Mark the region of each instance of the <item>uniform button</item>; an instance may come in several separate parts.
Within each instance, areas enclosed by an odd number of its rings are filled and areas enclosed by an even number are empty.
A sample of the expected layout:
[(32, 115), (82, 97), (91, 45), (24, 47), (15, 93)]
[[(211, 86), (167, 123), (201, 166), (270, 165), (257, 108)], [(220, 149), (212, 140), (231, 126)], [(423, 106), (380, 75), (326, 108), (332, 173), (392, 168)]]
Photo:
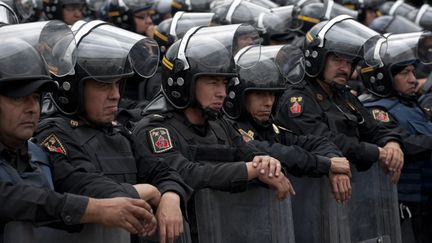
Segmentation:
[(68, 215), (66, 216), (65, 217), (65, 221), (67, 222), (71, 222), (72, 220), (72, 216)]

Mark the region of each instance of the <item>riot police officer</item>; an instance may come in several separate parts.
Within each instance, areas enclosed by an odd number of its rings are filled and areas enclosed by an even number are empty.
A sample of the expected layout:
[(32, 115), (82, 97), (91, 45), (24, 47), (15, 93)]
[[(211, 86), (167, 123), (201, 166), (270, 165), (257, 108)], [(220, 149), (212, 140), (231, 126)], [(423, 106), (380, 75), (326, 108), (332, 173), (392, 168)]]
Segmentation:
[(43, 10), (47, 18), (51, 20), (56, 19), (64, 21), (67, 25), (72, 25), (79, 20), (84, 19), (84, 9), (86, 5), (85, 0), (48, 0), (43, 2)]
[(154, 194), (153, 186), (139, 184), (134, 187), (142, 197), (147, 199), (156, 210), (156, 214), (159, 224), (159, 234), (161, 242), (171, 242), (183, 232), (181, 205), (185, 205), (190, 190), (177, 173), (140, 146), (141, 142), (120, 124), (114, 121), (120, 96), (119, 88), (126, 78), (136, 73), (145, 77), (151, 76), (157, 67), (158, 53), (157, 46), (154, 40), (110, 25), (102, 21), (93, 21), (88, 23), (76, 23), (82, 26), (72, 26), (77, 30), (76, 34), (77, 50), (77, 62), (74, 73), (56, 79), (60, 85), (59, 91), (52, 93), (51, 100), (55, 109), (49, 110), (50, 106), (45, 106), (46, 116), (41, 122), (35, 135), (39, 143), (44, 146), (50, 151), (51, 155), (76, 167), (84, 167), (94, 171), (100, 171), (117, 182), (133, 184), (141, 183), (150, 183), (157, 187), (156, 194), (148, 198), (149, 189)]
[[(302, 53), (299, 48), (289, 45), (283, 46), (253, 47), (244, 47), (248, 49), (236, 60), (240, 82), (236, 85), (229, 86), (227, 92), (229, 94), (237, 93), (235, 97), (228, 95), (225, 101), (223, 110), (233, 125), (240, 133), (245, 141), (253, 144), (258, 148), (268, 153), (272, 156), (280, 160), (285, 169), (291, 174), (298, 176), (308, 175), (314, 177), (329, 175), (332, 182), (333, 192), (337, 201), (342, 202), (348, 200), (351, 193), (351, 187), (349, 181), (349, 164), (338, 148), (324, 137), (306, 136), (298, 136), (294, 132), (283, 127), (275, 125), (272, 121), (271, 115), (274, 110), (274, 105), (277, 101), (277, 97), (285, 90), (285, 80), (290, 79), (292, 83), (302, 79), (304, 74), (302, 67)], [(248, 69), (248, 65), (259, 60), (258, 62)]]
[[(352, 72), (360, 50), (364, 42), (378, 33), (373, 31), (360, 24), (347, 16), (343, 15), (313, 27), (307, 36), (305, 43), (306, 71), (307, 77), (305, 82), (289, 87), (282, 97), (277, 109), (276, 122), (289, 128), (296, 129), (306, 134), (325, 135), (341, 149), (345, 156), (361, 170), (366, 170), (375, 162), (379, 160), (394, 172), (393, 181), (397, 182), (399, 173), (403, 163), (402, 152), (399, 145), (400, 141), (399, 135), (386, 129), (374, 121), (358, 100), (349, 93), (345, 84)], [(344, 40), (349, 44), (341, 46)], [(341, 31), (346, 35), (342, 36), (338, 35)]]
[[(370, 215), (357, 213), (364, 211), (376, 210), (389, 213), (376, 215), (383, 222), (394, 224), (397, 213), (396, 209), (397, 201), (392, 199), (396, 196), (395, 186), (389, 184), (388, 178), (375, 162), (379, 161), (386, 172), (390, 172), (390, 179), (394, 184), (398, 181), (403, 162), (403, 153), (401, 149), (401, 139), (398, 133), (375, 121), (368, 111), (350, 91), (346, 84), (358, 59), (362, 56), (361, 50), (365, 42), (378, 34), (344, 14), (327, 21), (322, 22), (314, 26), (306, 35), (304, 50), (306, 78), (298, 84), (293, 84), (287, 89), (279, 100), (276, 111), (275, 123), (304, 134), (312, 134), (326, 137), (339, 147), (345, 157), (356, 166), (357, 170), (352, 170), (353, 176), (353, 191), (357, 191), (348, 203), (350, 223), (341, 224), (349, 228), (349, 235), (351, 240), (359, 241), (380, 238), (383, 234), (390, 235), (391, 239), (395, 241), (401, 236), (397, 225), (387, 225), (388, 232), (384, 233), (373, 223), (375, 219)], [(388, 209), (376, 206), (378, 201), (388, 200)], [(385, 191), (381, 191), (383, 185), (389, 186)]]
[[(96, 223), (112, 227), (121, 227), (133, 233), (147, 233), (149, 229), (145, 225), (152, 221), (151, 207), (144, 200), (122, 198), (102, 199), (95, 198), (126, 197), (139, 197), (131, 186), (121, 185), (90, 171), (85, 168), (76, 168), (53, 157), (49, 158), (46, 153), (37, 145), (29, 140), (37, 126), (40, 112), (40, 98), (43, 92), (51, 92), (58, 88), (56, 84), (51, 78), (47, 67), (60, 71), (61, 62), (72, 63), (72, 55), (61, 60), (53, 58), (43, 57), (31, 43), (15, 37), (23, 33), (21, 27), (26, 28), (22, 25), (3, 27), (0, 31), (2, 36), (0, 62), (0, 132), (0, 201), (2, 206), (0, 210), (0, 242), (33, 242), (39, 232), (34, 226), (51, 226), (74, 231), (81, 229), (77, 224), (84, 223)], [(33, 33), (26, 32), (26, 37), (33, 36), (39, 40), (43, 39), (37, 31)], [(71, 31), (66, 25), (62, 24), (64, 29)], [(53, 30), (61, 30), (57, 24)], [(61, 34), (51, 30), (50, 34)], [(49, 238), (50, 232), (44, 231)], [(62, 35), (66, 40), (69, 35)], [(81, 194), (86, 196), (75, 195), (71, 193)], [(2, 31), (12, 29), (16, 31)], [(74, 48), (69, 45), (69, 50)], [(50, 67), (45, 61), (49, 61)]]
[[(394, 34), (387, 37), (384, 42), (379, 41), (373, 49), (379, 51), (380, 55), (379, 60), (370, 62), (378, 65), (368, 66), (363, 66), (360, 76), (368, 89), (370, 93), (361, 97), (362, 102), (370, 111), (375, 120), (391, 126), (399, 126), (406, 151), (406, 160), (398, 187), (402, 221), (402, 226), (407, 225), (407, 222), (412, 222), (412, 229), (408, 228), (407, 232), (413, 231), (414, 242), (430, 242), (432, 238), (430, 233), (431, 219), (431, 188), (432, 182), (431, 178), (432, 170), (431, 161), (432, 149), (432, 123), (417, 102), (416, 87), (418, 83), (415, 72), (415, 66), (421, 61), (426, 64), (431, 62), (429, 51), (431, 36), (429, 32), (419, 32), (410, 34)], [(404, 239), (409, 239), (408, 235), (404, 235)]]
[[(133, 131), (157, 157), (169, 159), (170, 165), (178, 170), (186, 182), (199, 193), (202, 189), (207, 188), (231, 192), (237, 192), (244, 191), (248, 186), (248, 181), (257, 178), (275, 189), (280, 199), (286, 198), (293, 190), (286, 176), (280, 172), (280, 162), (268, 156), (243, 141), (240, 135), (227, 122), (220, 118), (220, 113), (226, 93), (226, 86), (230, 79), (236, 76), (232, 54), (238, 49), (230, 49), (240, 44), (233, 45), (233, 41), (239, 39), (239, 35), (258, 38), (256, 30), (248, 25), (229, 25), (223, 26), (193, 28), (186, 33), (183, 39), (177, 41), (170, 47), (162, 61), (162, 95), (153, 100), (145, 110), (149, 115), (145, 117), (135, 126)], [(204, 215), (194, 215), (195, 210), (193, 202), (188, 205), (191, 219)], [(196, 233), (195, 225), (191, 232)]]

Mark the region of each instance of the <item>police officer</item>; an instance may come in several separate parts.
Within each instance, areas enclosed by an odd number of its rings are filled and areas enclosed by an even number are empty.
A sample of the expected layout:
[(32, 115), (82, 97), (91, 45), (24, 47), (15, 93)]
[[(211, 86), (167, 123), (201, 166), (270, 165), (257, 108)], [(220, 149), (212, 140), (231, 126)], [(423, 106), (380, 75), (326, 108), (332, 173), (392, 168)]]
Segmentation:
[[(95, 198), (126, 197), (138, 197), (137, 193), (131, 186), (121, 185), (83, 168), (76, 168), (53, 157), (49, 159), (46, 153), (36, 144), (28, 140), (32, 135), (38, 123), (40, 111), (40, 97), (43, 92), (53, 91), (58, 87), (50, 77), (47, 66), (41, 55), (28, 42), (15, 38), (9, 38), (2, 32), (0, 64), (0, 202), (2, 206), (0, 210), (0, 242), (34, 242), (36, 232), (34, 226), (50, 226), (77, 231), (81, 227), (73, 226), (82, 223), (96, 223), (112, 227), (121, 227), (133, 233), (146, 233), (150, 230), (146, 225), (154, 227), (154, 224), (149, 224), (153, 217), (150, 206), (143, 200), (123, 198), (101, 199)], [(87, 195), (82, 197), (71, 193)]]
[(274, 110), (273, 107), (281, 93), (285, 90), (285, 80), (290, 79), (293, 83), (303, 78), (304, 72), (301, 66), (302, 54), (299, 48), (289, 45), (283, 46), (253, 47), (246, 47), (246, 51), (236, 60), (238, 73), (240, 81), (237, 85), (230, 86), (227, 91), (228, 94), (238, 94), (232, 98), (228, 95), (224, 104), (224, 112), (234, 126), (240, 133), (245, 141), (253, 144), (263, 151), (280, 160), (285, 169), (291, 174), (298, 176), (308, 175), (316, 177), (328, 174), (333, 183), (332, 188), (337, 201), (343, 201), (348, 200), (351, 193), (351, 187), (349, 181), (349, 164), (338, 148), (324, 137), (306, 136), (299, 136), (284, 127), (275, 125), (272, 121), (271, 115)]
[[(345, 85), (353, 70), (357, 56), (352, 56), (358, 53), (365, 41), (377, 33), (365, 27), (347, 16), (342, 15), (338, 17), (315, 26), (306, 36), (305, 46), (306, 68), (307, 77), (305, 82), (290, 87), (282, 96), (276, 112), (276, 122), (285, 127), (300, 131), (305, 134), (313, 134), (327, 137), (338, 146), (350, 162), (354, 163), (359, 170), (367, 170), (374, 162), (379, 161), (393, 172), (392, 181), (397, 182), (403, 162), (403, 156), (400, 146), (400, 138), (398, 134), (394, 133), (383, 127), (374, 120), (361, 104), (349, 91)], [(340, 33), (345, 33), (341, 37)]]
[(402, 170), (401, 178), (398, 186), (399, 198), (401, 205), (402, 226), (411, 218), (415, 242), (432, 242), (432, 235), (429, 230), (431, 226), (431, 188), (432, 182), (431, 178), (432, 172), (431, 160), (432, 150), (432, 123), (417, 102), (416, 87), (418, 83), (415, 72), (415, 67), (420, 60), (429, 64), (432, 60), (423, 52), (428, 52), (428, 47), (424, 45), (432, 38), (429, 33), (418, 32), (410, 34), (396, 34), (388, 36), (384, 43), (379, 41), (375, 49), (381, 52), (380, 65), (370, 67), (364, 65), (360, 76), (368, 89), (370, 93), (361, 97), (362, 102), (370, 111), (375, 120), (393, 126), (400, 126), (406, 152), (407, 162)]
[(86, 5), (85, 0), (48, 0), (43, 2), (43, 10), (46, 17), (50, 20), (56, 19), (64, 21), (67, 25), (72, 25), (79, 20), (84, 19), (84, 9)]
[[(155, 214), (159, 224), (159, 234), (161, 242), (171, 242), (183, 232), (181, 205), (185, 205), (190, 190), (177, 173), (155, 157), (124, 127), (114, 121), (120, 96), (119, 88), (126, 78), (132, 76), (135, 72), (145, 77), (152, 76), (157, 66), (158, 55), (156, 43), (151, 39), (110, 25), (102, 21), (93, 21), (88, 23), (84, 23), (76, 32), (77, 52), (77, 61), (74, 74), (67, 75), (61, 78), (56, 78), (60, 85), (60, 90), (52, 94), (51, 100), (56, 109), (52, 111), (45, 107), (47, 117), (41, 122), (35, 135), (39, 143), (49, 150), (51, 155), (76, 167), (84, 167), (94, 171), (101, 171), (108, 177), (120, 183), (134, 184), (147, 182), (156, 186), (160, 191), (154, 200), (148, 199), (149, 203), (156, 209)], [(134, 187), (142, 197), (146, 199), (149, 190), (154, 191), (150, 185), (139, 184)]]
[[(193, 28), (186, 33), (183, 39), (176, 42), (170, 47), (162, 61), (162, 86), (163, 94), (152, 101), (146, 111), (149, 115), (138, 122), (133, 131), (157, 157), (169, 159), (170, 165), (178, 170), (186, 182), (196, 190), (207, 188), (232, 192), (244, 191), (250, 180), (256, 178), (269, 185), (276, 190), (280, 199), (287, 197), (289, 193), (294, 192), (287, 178), (280, 171), (280, 162), (270, 157), (264, 155), (250, 145), (244, 142), (239, 134), (224, 120), (219, 118), (225, 96), (228, 80), (236, 76), (233, 63), (231, 47), (236, 33), (257, 32), (254, 28), (248, 25), (229, 25), (223, 26)], [(190, 203), (189, 211), (191, 218), (195, 218), (193, 208), (194, 204)], [(218, 36), (214, 33), (223, 33)], [(254, 34), (247, 36), (258, 36)]]

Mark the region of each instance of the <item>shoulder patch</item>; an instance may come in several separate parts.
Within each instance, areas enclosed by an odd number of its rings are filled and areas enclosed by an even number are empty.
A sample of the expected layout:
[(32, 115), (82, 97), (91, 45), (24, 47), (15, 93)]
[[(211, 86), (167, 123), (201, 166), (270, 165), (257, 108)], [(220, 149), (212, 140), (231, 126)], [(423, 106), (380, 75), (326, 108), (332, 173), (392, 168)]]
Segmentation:
[(42, 141), (41, 145), (46, 148), (51, 152), (58, 153), (65, 155), (68, 155), (64, 146), (60, 141), (57, 136), (53, 133), (52, 132), (49, 136)]
[(388, 113), (380, 109), (373, 109), (372, 112), (372, 114), (375, 120), (382, 122), (389, 122), (390, 120)]
[(250, 142), (248, 141), (254, 140), (254, 132), (250, 130), (247, 131), (249, 132), (247, 132), (240, 128), (239, 130), (238, 128), (238, 130), (242, 136), (242, 137), (245, 142)]
[(291, 117), (295, 117), (300, 115), (302, 113), (303, 109), (303, 101), (304, 101), (302, 96), (300, 96), (294, 97), (294, 96), (290, 98), (289, 109), (290, 113), (289, 113)]
[(168, 129), (160, 127), (152, 129), (148, 132), (150, 141), (152, 146), (152, 149), (154, 153), (162, 153), (168, 151), (173, 148), (172, 142), (170, 136)]

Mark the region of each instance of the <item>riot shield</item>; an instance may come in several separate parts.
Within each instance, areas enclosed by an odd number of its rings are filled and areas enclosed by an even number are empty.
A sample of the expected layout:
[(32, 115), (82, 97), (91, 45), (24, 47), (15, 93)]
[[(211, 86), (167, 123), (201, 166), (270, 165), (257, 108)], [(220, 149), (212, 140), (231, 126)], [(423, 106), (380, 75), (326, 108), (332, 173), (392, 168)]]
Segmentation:
[(401, 243), (401, 232), (399, 218), (397, 190), (396, 185), (391, 184), (389, 178), (379, 166), (376, 162), (370, 169), (364, 172), (360, 172), (352, 170), (353, 175), (351, 180), (353, 191), (353, 195), (349, 203), (349, 210), (351, 234), (351, 242), (360, 242), (364, 243), (368, 242), (397, 243)]
[[(188, 223), (184, 220), (183, 221), (183, 234), (182, 234), (173, 242), (178, 243), (192, 243), (190, 232), (190, 228)], [(140, 238), (139, 242), (142, 243), (157, 243), (161, 242), (159, 240), (158, 233), (157, 231), (153, 237), (144, 237)]]
[(347, 204), (338, 204), (333, 197), (330, 188), (328, 177), (319, 178), (301, 178), (291, 177), (291, 181), (296, 191), (296, 196), (292, 198), (293, 217), (296, 240), (296, 242), (305, 242), (316, 243), (320, 242), (337, 243), (370, 243), (374, 242), (389, 243), (401, 243), (401, 231), (399, 221), (398, 203), (396, 186), (391, 184), (388, 177), (379, 166), (376, 162), (367, 172), (358, 172), (353, 168), (351, 181), (353, 193), (352, 197)]
[(290, 197), (282, 201), (277, 200), (275, 192), (257, 183), (250, 184), (247, 191), (238, 193), (233, 193), (218, 191), (210, 189), (203, 189), (197, 192), (195, 196), (195, 208), (199, 242), (206, 243), (225, 243), (229, 242), (244, 243), (260, 243), (264, 242), (281, 243), (287, 243), (294, 242), (294, 236), (292, 219), (291, 204)]
[(300, 178), (292, 176), (290, 179), (296, 191), (296, 196), (292, 197), (292, 206), (295, 238), (296, 242), (321, 243), (319, 242), (338, 243), (350, 243), (349, 228), (348, 207), (342, 204), (338, 204), (333, 197), (329, 183), (328, 177), (318, 178), (310, 178), (304, 177)]

